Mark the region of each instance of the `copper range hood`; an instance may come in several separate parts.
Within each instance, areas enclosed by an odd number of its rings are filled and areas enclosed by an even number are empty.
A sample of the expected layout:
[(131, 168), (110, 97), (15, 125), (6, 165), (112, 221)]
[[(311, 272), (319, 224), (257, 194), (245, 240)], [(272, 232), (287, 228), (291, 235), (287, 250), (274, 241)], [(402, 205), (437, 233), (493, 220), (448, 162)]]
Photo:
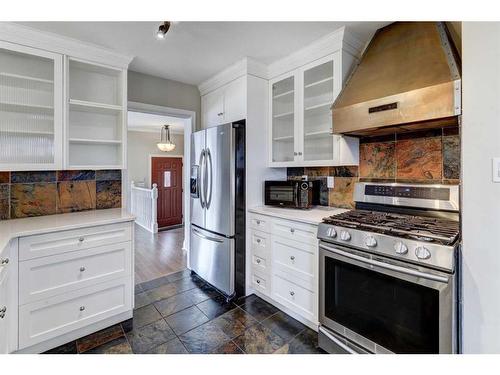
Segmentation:
[(456, 123), (461, 111), (461, 92), (460, 61), (450, 38), (445, 24), (441, 22), (396, 22), (377, 31), (363, 54), (359, 63), (350, 76), (345, 86), (332, 106), (333, 133), (361, 136), (372, 135), (414, 130), (418, 128), (440, 127)]

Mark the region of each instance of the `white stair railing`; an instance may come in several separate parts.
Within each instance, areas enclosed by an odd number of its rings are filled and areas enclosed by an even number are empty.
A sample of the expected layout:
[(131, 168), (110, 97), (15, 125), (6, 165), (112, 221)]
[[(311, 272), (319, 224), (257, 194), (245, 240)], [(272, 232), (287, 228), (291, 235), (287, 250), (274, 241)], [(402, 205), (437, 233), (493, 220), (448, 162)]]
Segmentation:
[(151, 232), (158, 233), (157, 214), (157, 203), (158, 193), (157, 184), (153, 184), (151, 189), (136, 186), (133, 180), (131, 186), (131, 213), (136, 216), (136, 223)]

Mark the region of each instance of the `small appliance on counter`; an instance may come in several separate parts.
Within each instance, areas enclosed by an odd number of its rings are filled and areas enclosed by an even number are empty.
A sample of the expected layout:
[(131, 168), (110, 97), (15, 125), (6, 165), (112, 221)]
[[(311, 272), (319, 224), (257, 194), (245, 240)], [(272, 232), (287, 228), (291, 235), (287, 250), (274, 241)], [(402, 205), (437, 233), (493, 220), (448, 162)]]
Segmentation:
[(315, 205), (319, 205), (320, 185), (320, 181), (310, 181), (283, 180), (279, 181), (265, 181), (265, 205), (301, 209), (308, 209)]
[(191, 141), (191, 173), (190, 184), (191, 206), (190, 264), (192, 271), (223, 293), (229, 299), (245, 295), (245, 120), (213, 127), (193, 133)]
[(325, 218), (318, 228), (320, 272), (319, 331), (319, 345), (328, 352), (369, 353), (415, 353), (438, 354), (459, 352), (459, 270), (459, 187), (455, 185), (418, 185), (370, 183), (357, 183), (354, 190), (355, 209)]

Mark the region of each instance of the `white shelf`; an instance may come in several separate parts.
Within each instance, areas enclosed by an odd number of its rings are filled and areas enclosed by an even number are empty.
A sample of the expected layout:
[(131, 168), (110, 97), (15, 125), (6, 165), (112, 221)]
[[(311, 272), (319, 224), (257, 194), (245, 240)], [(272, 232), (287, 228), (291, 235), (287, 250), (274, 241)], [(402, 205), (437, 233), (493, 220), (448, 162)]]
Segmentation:
[(305, 111), (309, 111), (322, 108), (325, 107), (331, 107), (332, 104), (334, 104), (330, 101), (327, 102), (323, 103), (321, 103), (316, 105), (310, 106), (305, 108)]
[(282, 137), (277, 137), (273, 138), (273, 141), (282, 141), (293, 140), (294, 138), (294, 136), (280, 136)]
[(330, 76), (330, 77), (316, 81), (306, 85), (305, 86), (306, 89), (309, 88), (325, 83), (333, 80), (333, 76)]
[(69, 141), (70, 143), (83, 144), (92, 144), (113, 145), (118, 145), (122, 143), (120, 140), (114, 140), (94, 139), (73, 138), (70, 138)]
[(0, 107), (6, 107), (6, 108), (15, 112), (28, 112), (32, 113), (45, 112), (43, 113), (50, 111), (51, 113), (54, 109), (54, 107), (53, 106), (49, 106), (33, 104), (20, 103), (16, 102), (12, 102), (0, 101)]
[(273, 118), (277, 119), (281, 118), (290, 117), (288, 116), (293, 116), (294, 112), (292, 110), (291, 112), (287, 112), (279, 114), (273, 115)]
[(54, 132), (47, 131), (43, 131), (19, 130), (1, 130), (0, 128), (0, 133), (18, 134), (37, 135), (49, 135), (54, 136)]
[(70, 164), (67, 169), (76, 170), (100, 170), (117, 169), (121, 169), (124, 167), (121, 165), (100, 165), (94, 164), (90, 165), (76, 164)]
[(279, 94), (273, 96), (273, 99), (276, 99), (284, 97), (294, 93), (294, 90), (292, 90)]
[(10, 73), (4, 72), (0, 72), (0, 77), (4, 77), (8, 78), (15, 79), (22, 81), (28, 81), (47, 84), (53, 85), (55, 81), (51, 80), (35, 77)]
[(90, 112), (109, 113), (119, 113), (123, 111), (123, 107), (118, 105), (114, 105), (87, 101), (73, 99), (69, 99), (69, 103), (74, 109), (79, 110)]
[(316, 137), (320, 137), (324, 135), (332, 135), (331, 130), (320, 130), (322, 131), (318, 131), (306, 133), (305, 132), (304, 136), (310, 138)]

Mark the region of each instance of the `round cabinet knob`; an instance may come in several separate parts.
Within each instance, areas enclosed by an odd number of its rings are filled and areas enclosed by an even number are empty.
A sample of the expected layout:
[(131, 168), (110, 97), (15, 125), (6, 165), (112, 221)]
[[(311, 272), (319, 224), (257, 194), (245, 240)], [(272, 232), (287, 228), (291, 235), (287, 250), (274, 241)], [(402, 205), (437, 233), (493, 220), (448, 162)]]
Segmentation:
[(394, 249), (397, 254), (403, 255), (407, 253), (408, 252), (408, 248), (403, 242), (399, 241), (394, 244)]
[(335, 228), (328, 228), (327, 232), (327, 236), (333, 238), (335, 238), (337, 236), (337, 232), (336, 232)]
[(259, 243), (262, 241), (259, 239), (257, 239), (256, 242)]
[(0, 265), (3, 265), (1, 266), (8, 264), (9, 262), (9, 258), (0, 258)]
[(343, 229), (340, 233), (340, 239), (344, 241), (348, 241), (352, 238), (351, 237), (350, 233), (344, 230)]
[(261, 222), (262, 221), (258, 220), (256, 222), (259, 226)]
[(257, 279), (256, 282), (258, 284), (260, 284), (261, 281)]
[(420, 246), (415, 249), (415, 254), (418, 259), (420, 259), (425, 260), (430, 258), (431, 257), (431, 253), (430, 252), (426, 247)]
[(292, 228), (290, 228), (290, 232), (293, 233), (294, 233), (295, 230)]
[(295, 295), (294, 291), (290, 291), (290, 295), (293, 296)]
[(85, 309), (85, 306), (81, 306), (79, 310), (82, 311), (86, 310)]
[(260, 258), (259, 260), (258, 258), (256, 261), (257, 264), (260, 264), (261, 262)]
[(84, 237), (80, 237), (78, 240), (79, 242), (83, 242), (84, 241)]
[(290, 256), (291, 261), (294, 261), (295, 260), (295, 256)]
[(377, 243), (376, 239), (372, 236), (367, 236), (365, 239), (365, 245), (368, 247), (374, 247), (378, 244)]
[(5, 316), (7, 310), (6, 306), (3, 306), (0, 310), (0, 319), (3, 319)]
[(80, 266), (80, 272), (83, 272), (87, 269), (86, 268), (82, 266), (81, 268)]

